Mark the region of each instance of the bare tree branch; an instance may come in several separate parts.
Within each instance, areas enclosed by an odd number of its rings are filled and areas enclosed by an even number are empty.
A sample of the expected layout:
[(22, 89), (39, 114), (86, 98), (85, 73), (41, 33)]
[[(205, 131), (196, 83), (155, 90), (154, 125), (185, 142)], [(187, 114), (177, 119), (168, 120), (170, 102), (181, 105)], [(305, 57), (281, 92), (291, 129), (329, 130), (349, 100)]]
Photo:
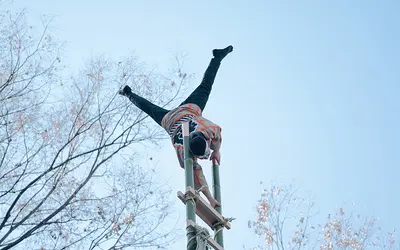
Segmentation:
[(166, 108), (179, 98), (182, 88), (191, 77), (182, 71), (180, 58), (175, 58), (177, 67), (168, 73), (160, 73), (153, 69), (149, 70), (133, 55), (116, 62), (105, 57), (91, 58), (79, 72), (68, 81), (61, 81), (59, 74), (63, 68), (60, 62), (59, 44), (50, 34), (50, 21), (45, 21), (41, 32), (37, 32), (26, 23), (25, 12), (3, 15), (0, 24), (0, 58), (5, 62), (0, 65), (0, 180), (0, 249), (25, 248), (33, 244), (44, 249), (90, 249), (161, 246), (174, 240), (174, 229), (160, 233), (158, 229), (168, 218), (169, 206), (165, 188), (157, 186), (152, 177), (156, 173), (144, 171), (140, 164), (140, 153), (149, 143), (156, 144), (166, 137), (162, 130), (126, 99), (116, 93), (122, 85), (130, 85), (138, 94)]

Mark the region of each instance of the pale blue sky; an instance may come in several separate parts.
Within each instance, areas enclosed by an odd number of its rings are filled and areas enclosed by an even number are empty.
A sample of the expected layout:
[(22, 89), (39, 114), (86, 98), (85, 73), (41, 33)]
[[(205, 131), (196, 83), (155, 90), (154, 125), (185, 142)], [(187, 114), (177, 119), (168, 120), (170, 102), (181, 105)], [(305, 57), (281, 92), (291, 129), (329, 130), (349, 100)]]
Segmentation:
[[(355, 201), (363, 215), (377, 214), (386, 230), (398, 227), (400, 206), (399, 196), (400, 138), (400, 96), (400, 1), (337, 0), (333, 1), (217, 1), (106, 1), (38, 1), (15, 1), (14, 8), (27, 7), (31, 21), (37, 23), (41, 14), (49, 13), (56, 15), (54, 24), (59, 28), (55, 35), (67, 42), (63, 61), (74, 71), (91, 55), (103, 54), (117, 58), (133, 50), (144, 60), (162, 69), (168, 67), (172, 53), (178, 51), (187, 52), (186, 69), (197, 74), (189, 90), (196, 88), (209, 61), (212, 49), (232, 44), (235, 50), (222, 64), (204, 115), (223, 127), (223, 140), (221, 175), (224, 214), (237, 218), (231, 231), (225, 232), (225, 245), (227, 249), (239, 249), (242, 244), (255, 242), (246, 222), (254, 216), (254, 206), (260, 194), (260, 181), (268, 183), (272, 178), (289, 184), (292, 180), (301, 181), (303, 189), (310, 189), (315, 193), (318, 210), (324, 215), (332, 212), (344, 203)], [(173, 191), (171, 199), (175, 199), (175, 191), (184, 189), (184, 172), (180, 169), (169, 141), (165, 141), (163, 149), (153, 157), (162, 164)], [(176, 208), (184, 218), (184, 206), (176, 198)], [(184, 249), (186, 242), (184, 238), (170, 249)], [(211, 177), (207, 162), (204, 166), (211, 183)], [(180, 223), (184, 229), (183, 218)]]

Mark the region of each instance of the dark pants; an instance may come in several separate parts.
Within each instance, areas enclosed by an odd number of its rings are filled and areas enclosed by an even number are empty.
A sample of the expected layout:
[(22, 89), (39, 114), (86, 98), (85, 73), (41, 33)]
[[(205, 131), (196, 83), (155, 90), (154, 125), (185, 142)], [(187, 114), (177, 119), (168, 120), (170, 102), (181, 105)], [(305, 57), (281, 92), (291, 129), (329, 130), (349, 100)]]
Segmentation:
[[(186, 100), (179, 105), (180, 106), (185, 104), (192, 103), (198, 105), (203, 112), (207, 102), (218, 70), (221, 62), (220, 60), (213, 58), (210, 62), (205, 72), (201, 83), (190, 95)], [(156, 122), (161, 126), (161, 122), (163, 118), (169, 111), (150, 102), (144, 98), (139, 96), (132, 92), (128, 97), (130, 101), (147, 114)]]

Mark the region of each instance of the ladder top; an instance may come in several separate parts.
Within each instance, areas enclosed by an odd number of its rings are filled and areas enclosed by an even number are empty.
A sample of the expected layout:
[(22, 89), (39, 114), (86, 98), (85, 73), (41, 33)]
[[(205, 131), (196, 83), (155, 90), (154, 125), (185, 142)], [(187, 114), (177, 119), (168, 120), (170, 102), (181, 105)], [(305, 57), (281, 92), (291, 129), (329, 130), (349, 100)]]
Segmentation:
[[(210, 228), (214, 229), (214, 226), (218, 223), (220, 223), (224, 225), (227, 230), (231, 229), (231, 226), (229, 222), (225, 220), (225, 218), (218, 212), (203, 198), (191, 187), (189, 186), (186, 193), (191, 197), (195, 197), (194, 199), (196, 203), (196, 213)], [(186, 203), (185, 194), (179, 191), (177, 192), (177, 196), (185, 205)]]

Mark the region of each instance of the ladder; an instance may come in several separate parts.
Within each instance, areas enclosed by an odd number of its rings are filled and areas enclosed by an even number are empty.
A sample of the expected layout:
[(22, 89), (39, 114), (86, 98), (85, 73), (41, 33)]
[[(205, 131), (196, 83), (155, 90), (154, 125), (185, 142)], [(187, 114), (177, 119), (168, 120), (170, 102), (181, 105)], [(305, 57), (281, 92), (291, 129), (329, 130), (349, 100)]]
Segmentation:
[[(201, 249), (196, 245), (200, 244), (193, 239), (200, 239), (195, 235), (199, 235), (199, 231), (205, 231), (196, 222), (196, 214), (212, 229), (214, 230), (214, 239), (208, 235), (208, 231), (201, 234), (210, 246), (217, 250), (224, 250), (223, 245), (223, 234), (222, 230), (225, 228), (229, 230), (231, 227), (229, 220), (223, 217), (221, 211), (221, 207), (213, 208), (205, 199), (201, 197), (199, 192), (194, 189), (193, 170), (193, 159), (189, 150), (189, 122), (182, 123), (184, 154), (185, 176), (186, 192), (184, 193), (180, 191), (177, 192), (177, 196), (186, 206), (186, 215), (187, 219), (186, 223), (187, 237), (187, 250), (205, 250), (206, 248)], [(213, 166), (213, 194), (215, 199), (221, 204), (220, 178), (219, 177), (219, 166), (214, 163)]]

